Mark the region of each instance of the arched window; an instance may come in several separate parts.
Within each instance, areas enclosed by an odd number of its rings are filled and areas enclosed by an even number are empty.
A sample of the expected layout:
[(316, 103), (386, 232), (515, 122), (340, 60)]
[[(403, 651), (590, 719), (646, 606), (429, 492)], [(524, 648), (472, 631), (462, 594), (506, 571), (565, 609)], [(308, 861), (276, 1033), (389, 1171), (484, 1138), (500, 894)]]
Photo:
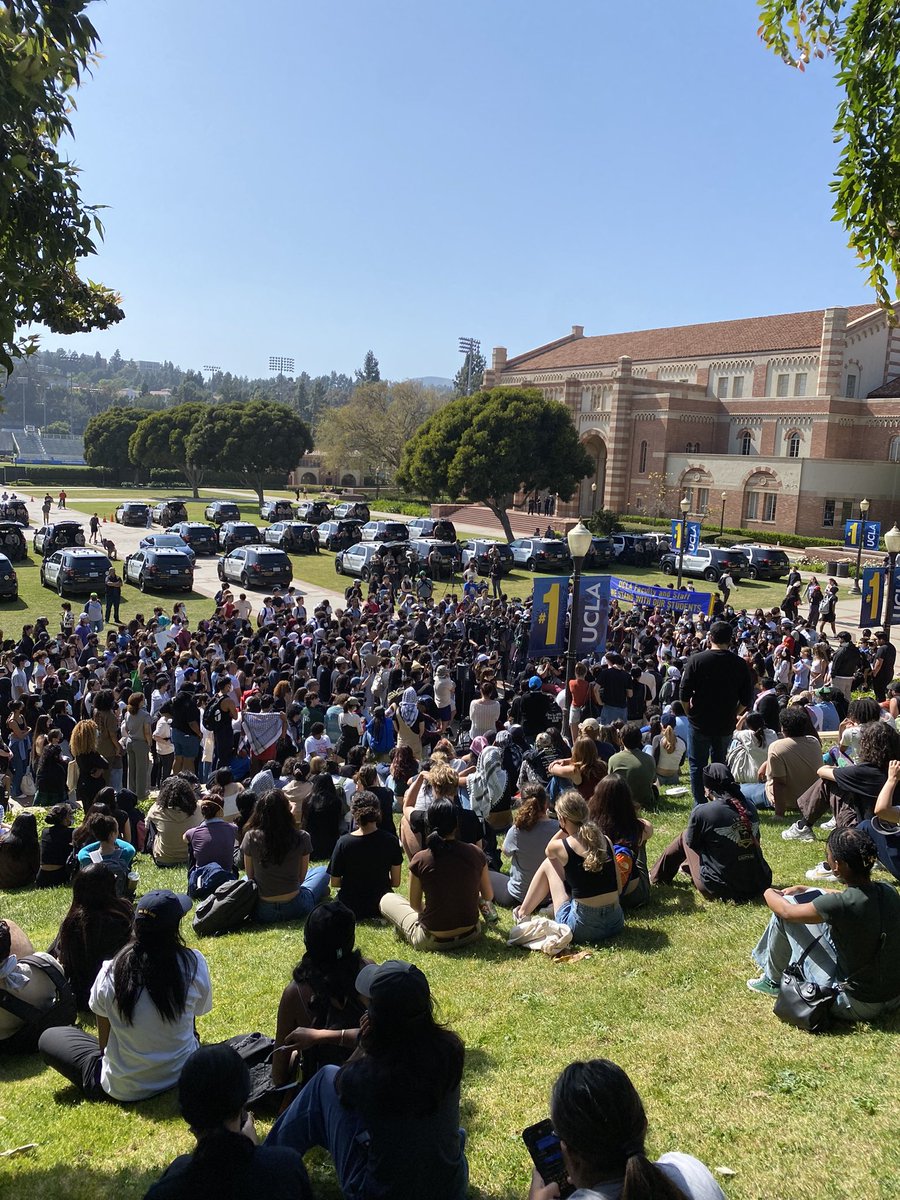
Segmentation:
[(798, 458), (800, 454), (801, 437), (798, 431), (794, 431), (788, 436), (787, 445), (788, 457), (793, 458)]
[(645, 473), (647, 464), (648, 446), (648, 442), (645, 440), (640, 443), (639, 460), (639, 473)]
[(896, 436), (891, 439), (889, 449), (889, 461), (894, 462), (900, 462), (900, 436)]
[(752, 433), (746, 429), (740, 434), (739, 441), (739, 450), (741, 455), (748, 456), (752, 453)]

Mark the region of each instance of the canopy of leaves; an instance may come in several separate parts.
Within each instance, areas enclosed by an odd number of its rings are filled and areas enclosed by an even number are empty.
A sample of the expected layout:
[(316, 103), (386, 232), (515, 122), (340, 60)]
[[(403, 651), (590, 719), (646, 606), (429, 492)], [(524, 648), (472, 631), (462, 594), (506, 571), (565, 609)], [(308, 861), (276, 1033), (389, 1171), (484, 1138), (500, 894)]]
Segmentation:
[(185, 452), (191, 462), (206, 462), (223, 471), (234, 471), (245, 477), (262, 501), (264, 481), (267, 475), (290, 472), (314, 444), (307, 425), (287, 405), (265, 400), (253, 400), (247, 403), (236, 403), (207, 406), (185, 442)]
[(501, 387), (452, 400), (429, 419), (407, 445), (397, 477), (400, 485), (434, 498), (443, 493), (486, 504), (499, 517), (509, 538), (512, 534), (506, 512), (516, 492), (549, 489), (568, 501), (581, 479), (592, 472), (594, 466), (581, 444), (567, 409), (556, 400), (546, 399), (540, 390)]
[(9, 375), (16, 359), (35, 349), (35, 338), (21, 335), (22, 327), (41, 322), (54, 332), (67, 334), (105, 328), (123, 318), (118, 295), (101, 285), (79, 278), (77, 262), (95, 253), (94, 235), (103, 235), (96, 208), (81, 202), (77, 168), (58, 152), (61, 138), (72, 135), (70, 114), (74, 106), (73, 94), (93, 59), (99, 38), (84, 12), (88, 0), (6, 0), (0, 7), (0, 111), (2, 118), (0, 165), (0, 365)]
[(766, 44), (788, 64), (802, 71), (813, 58), (833, 57), (836, 68), (836, 79), (843, 92), (834, 127), (835, 140), (840, 146), (840, 158), (831, 187), (834, 192), (833, 219), (842, 222), (881, 305), (891, 306), (900, 272), (900, 3), (896, 0), (760, 0), (762, 18), (759, 33)]
[[(467, 352), (464, 358), (463, 363), (453, 380), (454, 395), (465, 395), (469, 392), (475, 392), (481, 390), (486, 363), (486, 359), (479, 349), (474, 354)], [(469, 369), (471, 359), (471, 376)]]
[(316, 429), (316, 447), (324, 455), (329, 466), (335, 469), (358, 462), (364, 475), (376, 477), (394, 475), (400, 465), (406, 445), (428, 417), (441, 405), (447, 394), (412, 380), (390, 384), (383, 381), (362, 384), (357, 387), (348, 403), (339, 408), (326, 410)]
[(150, 415), (149, 410), (115, 406), (89, 419), (84, 432), (85, 461), (92, 466), (104, 467), (118, 474), (129, 461), (129, 444), (132, 436), (140, 423)]
[[(181, 470), (196, 496), (204, 475), (210, 464), (209, 457), (201, 453), (195, 458), (187, 448), (193, 431), (200, 426), (209, 408), (205, 403), (186, 403), (154, 413), (141, 421), (130, 438), (128, 449), (130, 461), (136, 465), (147, 467), (176, 467)], [(199, 448), (196, 440), (190, 440), (191, 450), (197, 455)]]

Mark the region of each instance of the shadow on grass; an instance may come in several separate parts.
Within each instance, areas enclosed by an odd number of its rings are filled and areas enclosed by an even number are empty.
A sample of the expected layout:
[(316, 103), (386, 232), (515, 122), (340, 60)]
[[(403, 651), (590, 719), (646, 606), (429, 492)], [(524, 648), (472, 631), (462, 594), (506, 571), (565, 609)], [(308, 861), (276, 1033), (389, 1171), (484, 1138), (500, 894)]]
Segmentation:
[(26, 1200), (39, 1197), (53, 1200), (63, 1197), (67, 1200), (139, 1200), (162, 1172), (154, 1170), (142, 1170), (138, 1167), (130, 1166), (119, 1171), (109, 1172), (61, 1163), (51, 1167), (35, 1167), (35, 1159), (29, 1155), (11, 1160), (12, 1170), (16, 1176), (15, 1195)]
[(0, 1077), (5, 1085), (22, 1081), (43, 1073), (46, 1068), (39, 1054), (36, 1052), (31, 1054), (11, 1055), (5, 1054), (0, 1060)]

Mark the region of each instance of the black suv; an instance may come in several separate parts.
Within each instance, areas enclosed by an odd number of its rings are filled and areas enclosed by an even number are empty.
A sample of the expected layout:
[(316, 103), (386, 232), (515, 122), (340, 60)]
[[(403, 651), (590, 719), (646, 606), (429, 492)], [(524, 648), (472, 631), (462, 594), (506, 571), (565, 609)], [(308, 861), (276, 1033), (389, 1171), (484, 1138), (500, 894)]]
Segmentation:
[(318, 526), (319, 537), (321, 542), (327, 550), (336, 552), (347, 548), (362, 540), (362, 521), (349, 519), (345, 520), (332, 519), (324, 522)]
[(254, 525), (247, 522), (237, 521), (227, 521), (218, 528), (218, 546), (220, 550), (230, 551), (238, 546), (243, 545), (263, 542), (259, 529)]
[(175, 523), (167, 532), (179, 535), (187, 545), (191, 547), (195, 554), (217, 554), (217, 530), (210, 525), (201, 522), (187, 521)]
[(157, 591), (168, 590), (191, 591), (193, 584), (194, 566), (187, 554), (175, 549), (148, 547), (139, 549), (126, 557), (123, 568), (123, 576), (125, 581), (139, 587), (141, 591), (153, 590)]
[(291, 521), (294, 516), (294, 510), (291, 501), (286, 499), (278, 499), (274, 500), (264, 500), (259, 509), (259, 515), (261, 519), (271, 522), (280, 521)]
[(749, 563), (746, 573), (750, 579), (778, 580), (789, 573), (791, 565), (788, 557), (785, 551), (765, 546), (743, 545), (737, 545), (731, 548), (747, 556)]
[(17, 574), (6, 554), (0, 553), (0, 598), (17, 600), (19, 596)]
[(234, 501), (214, 500), (207, 505), (204, 511), (204, 518), (216, 525), (220, 525), (228, 521), (238, 521), (242, 519), (239, 507)]
[[(418, 538), (410, 541), (409, 548), (419, 556), (425, 570), (435, 579), (451, 578), (455, 574), (460, 574), (462, 569), (462, 549), (456, 541), (446, 542), (431, 538)], [(432, 564), (429, 560), (432, 554), (437, 555), (438, 563)]]
[(115, 522), (124, 526), (134, 526), (146, 528), (151, 505), (143, 501), (125, 501), (118, 505), (115, 511)]
[(152, 511), (153, 522), (167, 528), (174, 524), (188, 520), (188, 514), (185, 504), (180, 500), (171, 498), (159, 502), (153, 506)]
[(583, 566), (586, 571), (609, 565), (614, 559), (614, 553), (611, 539), (595, 537), (585, 557)]
[(27, 555), (27, 543), (22, 526), (19, 522), (0, 521), (0, 551), (8, 558), (13, 561), (17, 561), (25, 559)]
[(286, 587), (290, 585), (292, 574), (292, 564), (287, 555), (275, 547), (253, 545), (238, 547), (220, 558), (217, 567), (219, 579), (224, 583), (231, 581), (239, 583), (243, 587), (262, 587), (269, 589), (275, 586)]
[(88, 594), (95, 592), (99, 595), (105, 595), (105, 580), (111, 564), (109, 558), (99, 550), (82, 546), (55, 550), (43, 559), (40, 570), (40, 581), (43, 586), (55, 588), (60, 596), (67, 594)]
[(50, 523), (36, 530), (33, 541), (35, 552), (44, 557), (48, 556), (58, 549), (77, 546), (84, 547), (86, 540), (83, 526), (78, 521), (67, 520)]
[(332, 517), (332, 510), (326, 501), (319, 500), (317, 501), (302, 501), (297, 506), (297, 517), (300, 521), (318, 525)]

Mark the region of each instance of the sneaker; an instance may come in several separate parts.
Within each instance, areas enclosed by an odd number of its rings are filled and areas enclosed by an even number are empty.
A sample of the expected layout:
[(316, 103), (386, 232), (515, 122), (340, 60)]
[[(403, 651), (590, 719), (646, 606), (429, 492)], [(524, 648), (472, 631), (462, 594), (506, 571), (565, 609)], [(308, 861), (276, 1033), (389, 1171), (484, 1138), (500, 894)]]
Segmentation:
[(836, 818), (833, 816), (831, 819), (823, 823), (820, 827), (821, 830), (826, 831), (833, 831), (836, 827)]
[(812, 829), (807, 825), (797, 821), (788, 828), (782, 831), (782, 839), (790, 841), (791, 840), (806, 842), (813, 842), (815, 839)]
[(806, 871), (805, 876), (809, 881), (822, 881), (837, 882), (837, 877), (828, 866), (827, 862), (824, 861), (819, 863), (811, 869)]
[(779, 986), (765, 976), (761, 977), (747, 980), (747, 988), (752, 991), (774, 997), (779, 995)]

